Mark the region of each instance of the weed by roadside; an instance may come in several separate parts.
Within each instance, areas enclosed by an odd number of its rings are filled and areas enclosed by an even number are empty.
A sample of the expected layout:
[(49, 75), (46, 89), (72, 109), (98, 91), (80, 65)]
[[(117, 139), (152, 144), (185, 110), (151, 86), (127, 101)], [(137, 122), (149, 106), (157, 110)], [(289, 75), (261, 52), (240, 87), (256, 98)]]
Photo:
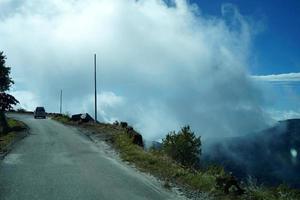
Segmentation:
[(10, 131), (7, 134), (0, 136), (0, 153), (5, 151), (7, 146), (13, 142), (16, 137), (18, 133), (18, 131), (22, 131), (22, 130), (26, 129), (26, 125), (23, 122), (10, 118), (7, 119)]
[(70, 121), (70, 117), (67, 115), (56, 115), (51, 118), (53, 119), (60, 122), (65, 123), (71, 122)]

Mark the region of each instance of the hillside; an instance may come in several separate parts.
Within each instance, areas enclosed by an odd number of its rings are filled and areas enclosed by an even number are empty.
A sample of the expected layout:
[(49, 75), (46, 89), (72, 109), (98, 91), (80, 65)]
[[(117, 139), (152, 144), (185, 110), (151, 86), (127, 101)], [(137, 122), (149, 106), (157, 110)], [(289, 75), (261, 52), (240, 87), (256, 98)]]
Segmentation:
[(287, 184), (293, 187), (300, 188), (300, 174), (298, 173), (300, 170), (300, 160), (299, 156), (300, 148), (300, 119), (292, 119), (290, 120), (282, 121), (278, 122), (275, 126), (266, 130), (250, 135), (239, 137), (228, 138), (218, 142), (211, 142), (208, 153), (204, 154), (204, 160), (221, 164), (226, 169), (233, 172), (233, 174), (243, 179), (247, 178), (248, 176), (252, 176), (256, 178), (258, 182), (270, 185), (277, 185), (283, 183)]

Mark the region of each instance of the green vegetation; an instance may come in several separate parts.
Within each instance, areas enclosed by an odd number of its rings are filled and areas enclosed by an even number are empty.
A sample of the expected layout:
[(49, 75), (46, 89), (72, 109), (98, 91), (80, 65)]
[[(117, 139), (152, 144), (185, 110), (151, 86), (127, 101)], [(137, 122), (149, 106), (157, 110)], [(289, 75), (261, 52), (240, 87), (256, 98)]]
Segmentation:
[(26, 127), (25, 123), (22, 122), (18, 120), (12, 118), (8, 118), (7, 122), (8, 122), (10, 132), (15, 131), (20, 131), (26, 129)]
[(17, 132), (22, 130), (26, 129), (26, 125), (24, 123), (14, 119), (8, 118), (7, 122), (9, 126), (9, 130), (10, 130), (7, 134), (0, 136), (0, 153), (6, 150), (6, 147), (13, 142), (17, 135)]
[(0, 135), (4, 135), (8, 133), (9, 129), (8, 123), (5, 115), (5, 111), (12, 109), (12, 106), (18, 104), (16, 103), (20, 103), (11, 95), (6, 93), (14, 83), (15, 82), (11, 79), (10, 74), (11, 68), (6, 66), (6, 56), (0, 50)]
[(25, 113), (29, 111), (27, 111), (23, 108), (19, 108), (15, 111), (19, 113)]
[(5, 135), (0, 137), (0, 153), (4, 152), (7, 146), (12, 143), (12, 142), (16, 136), (16, 132), (9, 132), (9, 133)]
[(64, 114), (62, 115), (55, 115), (51, 118), (53, 119), (60, 122), (65, 123), (71, 122), (70, 121), (70, 117), (68, 115)]
[[(163, 150), (154, 150), (146, 151), (140, 147), (133, 144), (130, 138), (124, 133), (113, 134), (113, 143), (118, 150), (122, 159), (134, 164), (139, 170), (150, 173), (166, 181), (165, 182), (164, 187), (170, 187), (170, 182), (201, 192), (206, 192), (216, 199), (241, 200), (293, 200), (300, 199), (300, 191), (291, 189), (287, 187), (279, 186), (276, 188), (262, 186), (258, 186), (252, 182), (241, 185), (246, 192), (242, 195), (237, 195), (234, 191), (228, 194), (224, 193), (223, 188), (219, 188), (216, 181), (218, 177), (227, 177), (228, 175), (221, 166), (211, 166), (205, 169), (195, 170), (180, 164), (173, 159)], [(188, 127), (184, 127), (179, 133), (180, 136), (183, 132), (193, 135)], [(187, 141), (194, 140), (198, 139), (195, 137), (191, 137)], [(200, 147), (199, 139), (195, 146)], [(179, 143), (179, 144), (185, 146), (186, 144)], [(174, 132), (170, 136), (174, 136)]]
[[(194, 133), (187, 127), (182, 128), (178, 133), (172, 132), (164, 139), (164, 147), (160, 150), (156, 150), (152, 148), (148, 151), (137, 145), (133, 144), (132, 138), (129, 137), (125, 129), (116, 124), (114, 125), (101, 123), (97, 124), (91, 123), (84, 123), (80, 126), (88, 129), (92, 132), (100, 134), (105, 137), (106, 141), (110, 141), (119, 153), (121, 158), (125, 161), (135, 165), (139, 170), (153, 175), (164, 181), (163, 186), (166, 188), (170, 188), (173, 183), (189, 190), (201, 192), (205, 192), (214, 199), (221, 200), (295, 200), (300, 199), (300, 191), (292, 189), (282, 185), (274, 188), (256, 185), (255, 182), (250, 180), (246, 183), (241, 184), (241, 186), (244, 190), (244, 194), (238, 196), (234, 187), (232, 187), (229, 194), (224, 194), (224, 188), (217, 186), (218, 178), (230, 177), (221, 166), (210, 166), (204, 169), (195, 170), (193, 166), (194, 162), (181, 162), (176, 159), (176, 156), (173, 160), (169, 152), (178, 151), (182, 146), (186, 148), (191, 146), (186, 144), (194, 144), (192, 150), (193, 154), (188, 156), (189, 160), (194, 161), (193, 156), (201, 152), (201, 145), (200, 138), (195, 137)], [(70, 122), (70, 118), (66, 116), (54, 117), (54, 119), (68, 124), (79, 125), (76, 123)], [(184, 151), (185, 153), (179, 155), (182, 156), (187, 155), (189, 151)], [(190, 167), (182, 163), (189, 163)], [(171, 144), (169, 147), (169, 141), (172, 141)], [(186, 138), (182, 136), (186, 134)]]
[(22, 125), (21, 122), (14, 119), (9, 118), (8, 120), (8, 124), (10, 128), (13, 128), (18, 127)]
[(1, 76), (0, 77), (0, 90), (1, 92), (8, 91), (12, 84), (14, 84), (14, 82), (11, 78), (10, 75), (11, 68), (6, 66), (6, 57), (3, 52), (0, 51), (0, 72)]
[(288, 187), (285, 185), (280, 185), (277, 187), (272, 188), (263, 186), (258, 186), (254, 184), (254, 186), (251, 182), (249, 183), (248, 184), (247, 191), (249, 194), (249, 198), (247, 199), (264, 200), (296, 200), (300, 199), (300, 191), (296, 189), (292, 189)]
[(172, 132), (168, 134), (167, 135), (165, 139), (163, 139), (163, 148), (164, 152), (174, 160), (183, 165), (187, 167), (191, 167), (194, 168), (198, 167), (200, 163), (201, 147), (201, 142), (200, 137), (196, 137), (194, 133), (194, 132), (191, 131), (189, 126), (184, 126), (176, 135), (175, 131)]
[(194, 189), (207, 192), (213, 192), (215, 189), (215, 175), (224, 175), (224, 171), (221, 168), (212, 170), (211, 168), (201, 171), (197, 171), (179, 164), (171, 158), (163, 151), (158, 150), (154, 150), (146, 151), (137, 145), (133, 145), (131, 139), (124, 133), (122, 133), (113, 135), (114, 139), (113, 142), (115, 146), (119, 151), (122, 159), (131, 163), (134, 163), (137, 168), (144, 172), (148, 172), (161, 178), (164, 180), (174, 182), (178, 184), (188, 186)]

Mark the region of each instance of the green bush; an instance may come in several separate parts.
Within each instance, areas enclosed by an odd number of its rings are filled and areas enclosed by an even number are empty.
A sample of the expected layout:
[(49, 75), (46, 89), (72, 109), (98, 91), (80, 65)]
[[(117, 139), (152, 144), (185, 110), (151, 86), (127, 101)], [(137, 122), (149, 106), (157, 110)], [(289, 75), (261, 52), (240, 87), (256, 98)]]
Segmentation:
[(200, 137), (196, 137), (194, 133), (194, 132), (191, 131), (189, 126), (184, 126), (178, 133), (172, 132), (167, 135), (165, 139), (163, 139), (163, 149), (168, 156), (169, 156), (176, 161), (184, 166), (189, 167), (196, 168), (198, 167), (200, 163), (201, 147), (201, 141)]
[(71, 119), (70, 118), (67, 114), (63, 114), (61, 115), (56, 115), (51, 118), (58, 121), (59, 121), (63, 123), (67, 123), (70, 122)]
[(26, 113), (28, 111), (24, 110), (26, 109), (21, 108), (17, 109), (17, 112), (22, 113)]

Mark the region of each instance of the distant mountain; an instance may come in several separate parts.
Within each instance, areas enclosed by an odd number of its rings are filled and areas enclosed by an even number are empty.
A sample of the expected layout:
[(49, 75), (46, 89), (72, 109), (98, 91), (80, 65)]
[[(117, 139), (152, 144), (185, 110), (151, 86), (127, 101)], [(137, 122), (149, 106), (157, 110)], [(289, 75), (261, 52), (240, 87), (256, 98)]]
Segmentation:
[(228, 138), (218, 142), (210, 141), (210, 145), (206, 148), (206, 152), (202, 158), (206, 161), (220, 164), (239, 178), (245, 178), (249, 176), (253, 176), (257, 178), (258, 182), (270, 185), (277, 185), (281, 183), (285, 183), (293, 187), (300, 188), (300, 119), (290, 119), (292, 120), (281, 121), (275, 126), (266, 130), (253, 134), (245, 136)]
[(145, 148), (148, 149), (152, 148), (158, 150), (162, 148), (162, 143), (157, 141), (154, 141), (144, 140)]

